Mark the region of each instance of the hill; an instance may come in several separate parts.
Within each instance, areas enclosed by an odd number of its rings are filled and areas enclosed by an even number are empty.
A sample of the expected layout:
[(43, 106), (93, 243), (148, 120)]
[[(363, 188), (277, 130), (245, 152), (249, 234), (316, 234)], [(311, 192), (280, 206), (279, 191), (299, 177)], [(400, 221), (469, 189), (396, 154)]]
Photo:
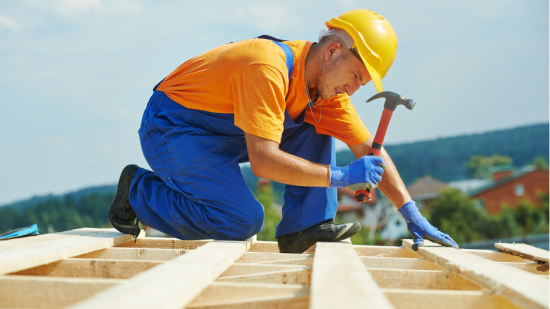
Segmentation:
[[(468, 179), (463, 165), (474, 155), (490, 156), (497, 154), (511, 157), (515, 166), (521, 166), (531, 163), (535, 157), (544, 157), (548, 162), (549, 148), (549, 124), (546, 123), (476, 134), (458, 136), (411, 143), (391, 145), (384, 145), (390, 155), (406, 185), (410, 184), (418, 178), (428, 175), (445, 182)], [(345, 167), (355, 159), (350, 150), (342, 150), (337, 152), (337, 165)]]

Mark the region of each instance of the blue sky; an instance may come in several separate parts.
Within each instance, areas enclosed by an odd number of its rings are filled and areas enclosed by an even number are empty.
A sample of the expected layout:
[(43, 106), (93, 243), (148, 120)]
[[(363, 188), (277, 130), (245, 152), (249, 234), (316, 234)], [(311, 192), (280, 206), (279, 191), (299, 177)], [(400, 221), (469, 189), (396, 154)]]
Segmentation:
[[(353, 1), (177, 1), (83, 0), (31, 1), (0, 0), (0, 200), (2, 204), (40, 194), (61, 193), (89, 186), (116, 182), (122, 168), (129, 162), (147, 166), (140, 149), (137, 130), (153, 86), (185, 60), (221, 44), (266, 34), (285, 39), (315, 41), (326, 20), (352, 9), (363, 8), (374, 10), (390, 21), (398, 36), (399, 45), (395, 62), (383, 82), (384, 89), (399, 92), (418, 101), (414, 111), (397, 110), (388, 131), (386, 143), (402, 143), (545, 122), (549, 121), (549, 1)], [(382, 102), (363, 103), (376, 92), (371, 83), (352, 96), (352, 100), (365, 124), (374, 134), (382, 111)]]

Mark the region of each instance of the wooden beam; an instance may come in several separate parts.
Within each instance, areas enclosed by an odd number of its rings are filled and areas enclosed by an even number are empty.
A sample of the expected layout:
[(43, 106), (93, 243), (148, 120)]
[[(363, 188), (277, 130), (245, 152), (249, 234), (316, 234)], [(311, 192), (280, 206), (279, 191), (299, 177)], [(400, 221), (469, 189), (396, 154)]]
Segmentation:
[(444, 270), (444, 269), (431, 262), (424, 259), (400, 258), (373, 257), (368, 256), (361, 256), (360, 259), (368, 270), (369, 268), (388, 269), (405, 269), (428, 270)]
[[(501, 295), (518, 306), (529, 308), (547, 308), (550, 306), (549, 299), (549, 291), (550, 287), (547, 279), (521, 270), (498, 263), (470, 254), (464, 251), (438, 245), (429, 241), (425, 240), (423, 247), (420, 247), (416, 253), (456, 274), (460, 275), (488, 289), (497, 295)], [(410, 240), (403, 240), (403, 245), (411, 250), (413, 242)]]
[(167, 249), (178, 249), (193, 250), (199, 247), (212, 241), (213, 240), (181, 240), (174, 238), (167, 238), (147, 237), (142, 239), (138, 239), (135, 243), (131, 241), (121, 244), (115, 247), (136, 248), (144, 248)]
[(269, 262), (278, 261), (276, 262), (282, 261), (289, 260), (313, 258), (314, 254), (296, 254), (274, 253), (247, 252), (235, 263), (258, 263)]
[[(2, 250), (0, 257), (0, 275), (17, 271), (49, 263), (66, 258), (106, 248), (126, 242), (132, 239), (131, 235), (122, 234), (114, 229), (85, 229), (84, 231), (74, 230), (72, 234), (66, 233), (62, 235), (67, 236), (74, 236), (58, 239), (53, 239), (48, 241), (17, 246)], [(5, 241), (9, 244), (12, 240)], [(19, 244), (22, 242), (14, 242)]]
[(255, 264), (235, 263), (230, 266), (220, 277), (244, 275), (259, 273), (275, 271), (296, 270), (301, 270), (311, 268), (307, 266), (297, 265), (281, 265), (259, 264)]
[(311, 286), (311, 299), (310, 308), (322, 309), (323, 308), (393, 308), (393, 307), (362, 263), (353, 247), (351, 243), (339, 242), (318, 242), (314, 259)]
[(412, 252), (404, 248), (399, 247), (379, 246), (371, 246), (355, 245), (354, 248), (357, 253), (357, 255), (362, 256), (382, 257), (391, 258), (408, 258), (417, 259), (420, 257)]
[(200, 295), (191, 302), (189, 306), (197, 306), (203, 303), (216, 301), (218, 302), (223, 301), (223, 302), (248, 298), (253, 298), (270, 296), (287, 295), (292, 294), (296, 295), (305, 294), (309, 294), (310, 288), (305, 286), (289, 284), (284, 285), (280, 284), (254, 283), (230, 282), (214, 282), (203, 291), (202, 291)]
[(109, 309), (132, 308), (148, 308), (179, 309), (184, 307), (221, 274), (235, 261), (245, 253), (253, 243), (254, 238), (246, 241), (212, 241), (179, 257), (139, 274), (121, 284), (109, 289), (71, 307), (75, 309), (91, 309), (102, 308)]
[(505, 262), (501, 262), (501, 264), (509, 266), (538, 275), (549, 275), (549, 271), (548, 270), (544, 271), (539, 270), (540, 264), (536, 263), (525, 263)]
[(294, 309), (306, 309), (309, 305), (309, 293), (304, 293), (302, 294), (293, 294), (273, 296), (259, 297), (242, 299), (230, 301), (214, 301), (212, 302), (195, 304), (186, 308), (217, 309), (271, 309), (275, 308)]
[[(256, 252), (275, 253), (280, 253), (279, 248), (277, 242), (271, 241), (257, 241), (255, 244), (248, 252)], [(315, 245), (313, 245), (303, 253), (301, 254), (313, 254), (315, 251)]]
[(538, 248), (525, 244), (513, 244), (499, 243), (495, 243), (495, 247), (501, 251), (513, 255), (518, 256), (522, 258), (534, 261), (540, 264), (537, 269), (542, 272), (549, 270), (549, 252), (545, 250)]
[(463, 291), (441, 290), (418, 290), (396, 289), (381, 289), (396, 308), (405, 309), (446, 309), (450, 308), (457, 309), (520, 309), (507, 300), (497, 295), (485, 293), (478, 291)]
[(433, 289), (456, 290), (466, 290), (477, 291), (482, 290), (480, 286), (453, 273), (446, 271), (422, 270), (406, 270), (384, 269), (368, 269), (369, 272), (377, 284), (382, 288), (420, 289)]
[(72, 259), (70, 258), (13, 273), (11, 275), (41, 276), (58, 277), (87, 278), (104, 278), (127, 279), (141, 272), (149, 269), (162, 263), (161, 261), (147, 261), (125, 260), (89, 259)]
[(269, 260), (253, 263), (255, 262), (248, 262), (251, 263), (257, 264), (274, 265), (295, 265), (312, 266), (313, 264), (313, 260), (312, 256), (307, 258), (300, 258), (284, 260)]
[(255, 282), (262, 283), (285, 284), (293, 284), (309, 286), (311, 281), (311, 269), (298, 269), (296, 270), (274, 271), (261, 273), (242, 275), (234, 276), (230, 276), (220, 277), (217, 281), (224, 282)]
[(171, 260), (190, 251), (182, 249), (158, 249), (136, 248), (131, 248), (117, 247), (115, 248), (108, 248), (92, 252), (77, 256), (74, 258), (99, 259), (111, 259), (134, 260), (166, 261)]
[(59, 278), (9, 275), (11, 276), (0, 276), (0, 307), (7, 308), (62, 308), (89, 297), (100, 291), (104, 290), (121, 282), (123, 280), (109, 279), (93, 279), (71, 278)]
[(487, 259), (492, 261), (499, 262), (509, 262), (524, 263), (528, 263), (532, 261), (516, 256), (513, 256), (502, 252), (498, 252), (489, 250), (483, 250), (465, 249), (461, 249), (461, 251)]

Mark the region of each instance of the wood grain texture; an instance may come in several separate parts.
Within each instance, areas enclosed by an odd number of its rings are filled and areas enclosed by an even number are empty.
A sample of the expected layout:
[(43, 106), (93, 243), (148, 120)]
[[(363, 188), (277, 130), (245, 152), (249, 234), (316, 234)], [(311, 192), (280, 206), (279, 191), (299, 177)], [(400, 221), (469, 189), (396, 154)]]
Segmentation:
[(424, 259), (402, 258), (373, 257), (367, 256), (361, 256), (359, 257), (367, 269), (371, 268), (386, 269), (402, 269), (431, 270), (444, 270), (443, 268), (429, 261)]
[(310, 288), (306, 286), (289, 284), (284, 285), (280, 284), (254, 283), (232, 282), (222, 282), (218, 281), (213, 283), (204, 290), (191, 302), (189, 306), (198, 305), (202, 303), (215, 302), (224, 302), (248, 298), (285, 295), (293, 294), (297, 295), (302, 294), (309, 294)]
[(272, 296), (258, 297), (234, 300), (230, 301), (216, 301), (204, 303), (194, 304), (185, 308), (218, 309), (306, 309), (309, 305), (309, 293), (301, 293), (299, 294), (292, 294)]
[(418, 255), (404, 248), (399, 247), (377, 246), (371, 246), (355, 245), (354, 248), (358, 255), (361, 256), (383, 257), (390, 258), (407, 258), (418, 259), (419, 257)]
[(187, 305), (232, 264), (248, 250), (253, 243), (253, 239), (246, 241), (212, 241), (186, 254), (141, 273), (114, 287), (70, 307), (74, 309), (89, 309), (104, 308), (109, 309), (132, 308), (147, 308), (180, 309)]
[(288, 284), (293, 284), (309, 286), (311, 281), (311, 269), (306, 269), (287, 270), (281, 271), (275, 271), (259, 273), (243, 275), (221, 277), (217, 280), (220, 282), (248, 282)]
[(396, 308), (405, 309), (460, 309), (520, 309), (517, 306), (497, 295), (490, 294), (479, 291), (461, 291), (439, 290), (418, 290), (396, 289), (382, 289), (385, 294)]
[(132, 241), (117, 245), (116, 247), (135, 248), (144, 248), (167, 249), (178, 249), (193, 250), (208, 243), (213, 240), (181, 240), (174, 238), (167, 238), (149, 237), (138, 239), (136, 242)]
[(446, 271), (422, 270), (368, 269), (369, 272), (377, 284), (382, 288), (422, 289), (464, 290), (478, 291), (481, 290), (480, 286), (453, 273)]
[(115, 247), (117, 248), (108, 248), (91, 252), (81, 255), (75, 256), (75, 258), (102, 259), (111, 259), (134, 260), (169, 261), (190, 251), (182, 249), (160, 249), (138, 248)]
[(311, 287), (310, 308), (320, 309), (323, 308), (394, 308), (376, 283), (359, 258), (351, 243), (337, 242), (317, 242), (316, 251), (313, 264)]
[(312, 254), (298, 254), (276, 253), (252, 252), (248, 252), (242, 256), (236, 263), (255, 263), (268, 262), (289, 260), (309, 258), (312, 259), (314, 255)]
[[(468, 279), (487, 289), (496, 295), (500, 295), (518, 306), (528, 308), (549, 308), (549, 291), (550, 287), (547, 279), (533, 274), (470, 254), (461, 250), (441, 246), (425, 240), (423, 247), (420, 247), (416, 253), (456, 274)], [(411, 250), (413, 242), (410, 240), (403, 240), (403, 245)]]
[(98, 279), (64, 278), (38, 277), (28, 276), (0, 276), (0, 307), (7, 308), (62, 308), (89, 297), (101, 291), (111, 287), (121, 282), (121, 280), (111, 279)]
[(309, 269), (311, 267), (300, 265), (281, 265), (259, 264), (252, 264), (238, 263), (234, 263), (219, 277), (222, 278), (228, 276), (233, 276), (253, 274), (260, 273), (276, 271), (297, 270)]
[(495, 247), (501, 251), (513, 255), (518, 256), (522, 258), (534, 261), (540, 264), (548, 264), (549, 260), (549, 251), (538, 248), (525, 244), (513, 244), (499, 243), (495, 243)]
[[(119, 232), (114, 229), (82, 229), (62, 233), (60, 237), (50, 237), (47, 241), (37, 242), (29, 242), (19, 241), (13, 242), (15, 245), (10, 248), (0, 251), (0, 275), (17, 271), (49, 263), (70, 257), (102, 249), (123, 243), (134, 238), (130, 235), (126, 235)], [(6, 246), (13, 240), (8, 240)]]
[(42, 276), (55, 277), (90, 278), (102, 278), (127, 279), (141, 272), (149, 269), (162, 263), (161, 261), (147, 261), (125, 260), (91, 259), (69, 259), (62, 260), (28, 269), (13, 273), (10, 275)]

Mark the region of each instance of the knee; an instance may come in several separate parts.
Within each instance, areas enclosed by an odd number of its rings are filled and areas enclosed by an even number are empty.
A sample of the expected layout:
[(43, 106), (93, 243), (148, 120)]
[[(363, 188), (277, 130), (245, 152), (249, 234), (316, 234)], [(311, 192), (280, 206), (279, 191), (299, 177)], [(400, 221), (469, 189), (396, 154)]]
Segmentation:
[(264, 213), (263, 208), (258, 201), (256, 207), (251, 208), (246, 211), (241, 218), (234, 218), (230, 228), (227, 230), (225, 232), (226, 237), (233, 240), (244, 240), (250, 238), (260, 232), (263, 226), (264, 217)]
[(255, 207), (248, 212), (247, 220), (243, 222), (239, 229), (240, 239), (247, 239), (259, 233), (263, 227), (264, 217), (264, 211), (262, 206), (259, 202), (256, 208)]

